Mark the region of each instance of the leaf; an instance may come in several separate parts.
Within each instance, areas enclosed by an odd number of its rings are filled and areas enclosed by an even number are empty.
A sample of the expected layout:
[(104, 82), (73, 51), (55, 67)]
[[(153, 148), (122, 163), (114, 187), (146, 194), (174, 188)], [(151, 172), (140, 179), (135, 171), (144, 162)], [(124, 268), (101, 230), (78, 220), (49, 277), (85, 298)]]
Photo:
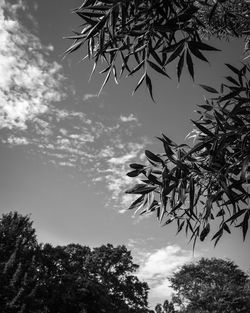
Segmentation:
[(245, 239), (248, 229), (248, 224), (250, 215), (250, 211), (249, 209), (247, 210), (242, 223), (243, 240), (244, 242), (245, 240)]
[(193, 80), (194, 82), (194, 68), (192, 59), (190, 54), (188, 50), (187, 49), (186, 56), (186, 60), (188, 68), (189, 73)]
[(238, 86), (240, 86), (240, 85), (233, 77), (229, 76), (225, 77), (228, 81)]
[(210, 231), (210, 225), (208, 222), (205, 227), (203, 229), (200, 235), (200, 240), (203, 241), (204, 241), (204, 240), (209, 233)]
[(146, 72), (144, 72), (144, 73), (141, 77), (139, 81), (136, 86), (136, 87), (133, 92), (132, 94), (133, 96), (139, 87), (140, 87), (146, 76)]
[(209, 136), (210, 137), (214, 137), (215, 135), (205, 127), (203, 126), (199, 123), (195, 122), (192, 120), (192, 123), (200, 130), (205, 134)]
[(230, 64), (226, 63), (224, 64), (232, 71), (236, 74), (239, 75), (241, 74), (241, 71), (236, 68)]
[(145, 184), (136, 184), (136, 185), (129, 189), (124, 192), (127, 194), (146, 194), (156, 189), (158, 187), (156, 186), (149, 186)]
[(185, 52), (184, 50), (180, 57), (177, 67), (177, 71), (178, 83), (180, 80), (181, 74), (183, 69), (184, 61)]
[(112, 68), (111, 66), (106, 76), (104, 81), (103, 82), (103, 83), (98, 93), (98, 97), (99, 97), (104, 87), (108, 81), (109, 79)]
[(135, 67), (129, 72), (128, 76), (132, 75), (136, 72), (140, 70), (141, 67), (145, 64), (145, 60), (142, 61)]
[(156, 52), (155, 53), (155, 48), (154, 47), (150, 47), (150, 53), (158, 64), (162, 66), (164, 65), (164, 64)]
[(164, 163), (162, 159), (150, 151), (149, 150), (145, 150), (145, 154), (147, 157), (148, 158), (153, 161), (158, 163), (162, 163), (164, 166)]
[(223, 223), (223, 229), (226, 230), (230, 235), (231, 233), (231, 232), (227, 224), (225, 223)]
[(243, 214), (244, 214), (245, 211), (246, 213), (246, 209), (242, 209), (240, 210), (229, 218), (230, 219), (228, 219), (224, 222), (228, 222), (231, 221), (232, 223)]
[(221, 227), (217, 233), (216, 231), (216, 233), (212, 238), (211, 240), (217, 239), (216, 240), (214, 245), (215, 247), (222, 236), (223, 234), (223, 227)]
[(126, 175), (130, 177), (134, 177), (138, 176), (141, 172), (138, 170), (134, 170), (132, 171), (127, 173)]
[(104, 16), (103, 17), (92, 29), (91, 29), (86, 38), (86, 40), (91, 39), (89, 38), (94, 37), (95, 34), (104, 26), (106, 21), (109, 16), (109, 13), (108, 13)]
[[(182, 229), (185, 223), (185, 220), (181, 222), (181, 223), (178, 227), (176, 235), (180, 232), (181, 232)], [(178, 221), (179, 221), (179, 220), (178, 219)]]
[(145, 166), (140, 164), (134, 163), (133, 163), (129, 165), (132, 169), (135, 169), (140, 170), (145, 168)]
[(65, 55), (73, 52), (80, 48), (81, 44), (82, 46), (83, 41), (81, 40), (82, 41), (78, 41), (75, 43), (69, 48), (64, 52)]
[(209, 86), (201, 84), (198, 85), (200, 86), (205, 90), (211, 93), (215, 93), (218, 94), (218, 91), (215, 89)]
[(191, 44), (196, 47), (196, 48), (200, 50), (213, 51), (221, 51), (221, 50), (206, 44), (203, 42), (196, 41), (192, 41)]
[(149, 60), (147, 60), (148, 64), (156, 71), (161, 74), (169, 78), (171, 77), (164, 71), (164, 70), (154, 63)]
[(194, 202), (194, 198), (195, 190), (194, 181), (193, 177), (190, 178), (189, 189), (189, 201), (191, 216), (193, 213)]
[(209, 142), (210, 142), (215, 139), (211, 138), (205, 142), (200, 142), (193, 147), (184, 157), (183, 159), (184, 159), (193, 153), (194, 153), (208, 146)]
[(129, 210), (135, 209), (135, 208), (139, 207), (142, 203), (144, 199), (144, 195), (141, 196), (134, 201), (130, 206), (128, 209)]
[(218, 4), (218, 2), (216, 2), (212, 8), (209, 14), (209, 23), (211, 23), (211, 20), (214, 14)]
[(153, 100), (154, 103), (155, 101), (153, 96), (152, 87), (152, 83), (150, 77), (149, 78), (148, 74), (146, 74), (146, 85), (149, 92), (152, 100)]
[(177, 48), (175, 50), (167, 60), (167, 64), (168, 64), (178, 57), (182, 51), (184, 47), (184, 42), (180, 41), (178, 44)]
[(224, 96), (219, 99), (220, 102), (228, 100), (233, 98), (238, 95), (241, 91), (240, 89), (232, 92), (231, 92), (228, 94)]
[(191, 44), (193, 43), (188, 43), (188, 47), (192, 54), (201, 60), (206, 62), (209, 63), (205, 56), (193, 45)]

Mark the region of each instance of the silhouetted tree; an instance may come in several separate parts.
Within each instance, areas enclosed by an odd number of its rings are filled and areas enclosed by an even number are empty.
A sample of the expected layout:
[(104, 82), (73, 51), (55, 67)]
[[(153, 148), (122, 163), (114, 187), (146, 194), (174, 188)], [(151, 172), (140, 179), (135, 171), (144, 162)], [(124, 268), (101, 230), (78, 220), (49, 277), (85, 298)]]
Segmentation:
[(246, 313), (250, 311), (250, 295), (249, 291), (246, 287), (248, 276), (232, 262), (227, 260), (213, 258), (209, 259), (202, 258), (198, 262), (184, 265), (178, 271), (174, 273), (170, 280), (172, 288), (176, 291), (173, 301), (180, 307), (180, 312), (187, 313), (231, 313), (233, 312)]

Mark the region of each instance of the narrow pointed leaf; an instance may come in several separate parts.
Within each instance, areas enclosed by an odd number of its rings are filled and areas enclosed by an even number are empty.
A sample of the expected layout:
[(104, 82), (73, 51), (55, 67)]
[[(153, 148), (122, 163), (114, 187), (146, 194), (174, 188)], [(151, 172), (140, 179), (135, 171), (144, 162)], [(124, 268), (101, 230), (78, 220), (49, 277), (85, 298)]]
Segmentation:
[(187, 49), (186, 56), (186, 60), (188, 68), (188, 70), (190, 74), (190, 75), (194, 81), (194, 68), (192, 59), (190, 54), (188, 50)]
[(144, 73), (137, 84), (136, 87), (133, 92), (132, 95), (136, 94), (135, 93), (141, 85), (144, 80), (146, 76), (146, 72), (144, 72)]
[(161, 74), (169, 78), (171, 77), (164, 71), (164, 70), (154, 63), (149, 60), (147, 61), (150, 66), (156, 71)]
[(198, 85), (200, 86), (205, 90), (211, 93), (219, 94), (217, 93), (219, 92), (215, 89), (209, 86), (201, 84)]
[(181, 74), (183, 69), (184, 61), (185, 52), (184, 50), (180, 57), (177, 67), (177, 73), (178, 81), (180, 81)]
[(155, 102), (153, 95), (152, 87), (152, 83), (150, 77), (149, 78), (148, 74), (146, 74), (146, 85), (149, 92), (152, 100)]

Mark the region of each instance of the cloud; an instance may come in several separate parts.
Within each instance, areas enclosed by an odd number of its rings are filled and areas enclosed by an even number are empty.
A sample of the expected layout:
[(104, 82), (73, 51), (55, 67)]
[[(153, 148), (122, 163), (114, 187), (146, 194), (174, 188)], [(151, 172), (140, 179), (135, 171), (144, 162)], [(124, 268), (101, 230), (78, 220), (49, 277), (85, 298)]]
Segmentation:
[(125, 174), (129, 171), (129, 165), (133, 160), (137, 160), (147, 144), (149, 144), (149, 140), (147, 138), (143, 138), (140, 143), (136, 142), (132, 142), (120, 143), (120, 146), (114, 142), (113, 146), (116, 147), (116, 151), (115, 156), (111, 155), (112, 157), (107, 159), (107, 165), (105, 170), (99, 170), (105, 180), (107, 187), (112, 193), (112, 200), (118, 203), (119, 207), (119, 212), (124, 213), (128, 207), (131, 202), (135, 199), (134, 195), (125, 194), (125, 190), (137, 181), (136, 178), (132, 179)]
[[(21, 0), (16, 1), (16, 4), (10, 4), (7, 0), (3, 0), (0, 5), (0, 71), (6, 75), (0, 75), (0, 129), (4, 129), (1, 134), (1, 141), (11, 147), (23, 145), (27, 146), (27, 152), (37, 156), (45, 163), (51, 163), (57, 166), (69, 167), (87, 175), (83, 175), (84, 179), (95, 183), (99, 182), (106, 187), (105, 194), (105, 199), (108, 204), (119, 208), (120, 213), (124, 211), (132, 200), (133, 196), (124, 194), (124, 190), (135, 181), (125, 175), (129, 169), (129, 163), (139, 159), (149, 140), (137, 134), (134, 129), (139, 126), (138, 119), (132, 114), (125, 116), (121, 115), (118, 119), (97, 114), (97, 109), (87, 113), (68, 109), (65, 99), (66, 95), (65, 79), (61, 66), (56, 62), (51, 61), (52, 45), (44, 46), (37, 35), (33, 34), (20, 22), (19, 17), (29, 12), (28, 3)], [(84, 101), (97, 97), (97, 94), (84, 94)], [(32, 16), (28, 19), (32, 21)]]
[(126, 116), (120, 115), (120, 120), (123, 122), (131, 122), (135, 121), (133, 122), (138, 122), (138, 119), (134, 116), (135, 115), (131, 113), (129, 116)]
[(85, 94), (83, 97), (83, 101), (87, 101), (93, 98), (97, 98), (99, 96), (96, 94)]
[(0, 122), (1, 128), (14, 129), (12, 128), (27, 129), (27, 122), (48, 111), (51, 103), (61, 101), (65, 95), (62, 88), (62, 83), (64, 79), (63, 75), (60, 73), (61, 67), (57, 62), (49, 62), (45, 56), (51, 51), (51, 46), (43, 46), (38, 37), (28, 31), (19, 21), (17, 17), (20, 10), (26, 9), (23, 2), (19, 1), (15, 4), (10, 4), (2, 0), (0, 7), (0, 40), (1, 44), (0, 49), (0, 72), (5, 74), (0, 76)]
[(168, 279), (176, 270), (184, 264), (193, 261), (193, 256), (192, 251), (183, 249), (177, 245), (168, 245), (168, 246), (155, 250), (152, 252), (148, 252), (142, 251), (140, 259), (141, 262), (139, 270), (137, 274), (139, 279), (148, 283), (150, 288), (149, 297), (149, 302), (155, 304), (159, 303), (163, 303), (165, 299), (170, 299), (173, 292)]

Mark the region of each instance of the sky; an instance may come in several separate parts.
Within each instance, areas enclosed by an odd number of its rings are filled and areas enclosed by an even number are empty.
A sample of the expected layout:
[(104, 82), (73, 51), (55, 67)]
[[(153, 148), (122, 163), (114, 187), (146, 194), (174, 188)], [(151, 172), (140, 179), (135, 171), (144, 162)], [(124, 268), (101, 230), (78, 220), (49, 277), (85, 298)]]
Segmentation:
[(131, 251), (140, 268), (137, 274), (140, 279), (148, 282), (150, 287), (149, 300), (151, 306), (170, 298), (172, 292), (167, 279), (175, 270), (185, 263), (194, 261), (201, 257), (218, 257), (231, 259), (245, 271), (250, 270), (250, 234), (242, 243), (242, 234), (237, 230), (222, 239), (216, 247), (208, 240), (197, 244), (194, 254), (191, 245), (183, 235), (177, 235), (174, 227), (161, 227), (154, 216), (141, 218), (126, 210), (132, 199), (123, 193), (134, 181), (125, 175), (129, 170), (129, 163), (144, 161), (144, 149), (161, 152), (162, 148), (156, 137), (163, 133), (178, 143), (183, 143), (187, 134), (193, 129), (190, 119), (195, 118), (196, 105), (203, 103), (205, 95), (198, 83), (218, 87), (227, 72), (224, 62), (238, 66), (243, 58), (243, 42), (238, 40), (211, 42), (223, 51), (219, 53), (208, 53), (210, 64), (195, 62), (196, 79), (194, 84), (185, 72), (179, 85), (175, 76), (170, 80), (152, 73), (156, 103), (151, 101), (146, 89), (142, 86), (133, 97), (132, 92), (138, 78), (124, 79), (117, 85), (111, 80), (97, 97), (104, 76), (97, 73), (88, 81), (92, 66), (91, 61), (82, 61), (84, 50), (64, 58), (62, 53), (70, 46), (70, 41), (63, 39), (81, 26), (81, 20), (70, 11), (81, 4), (81, 0), (0, 0), (0, 185), (0, 214), (16, 210), (22, 214), (29, 214), (34, 223), (39, 242), (63, 245), (74, 243), (95, 247), (109, 243), (116, 245), (125, 244)]

